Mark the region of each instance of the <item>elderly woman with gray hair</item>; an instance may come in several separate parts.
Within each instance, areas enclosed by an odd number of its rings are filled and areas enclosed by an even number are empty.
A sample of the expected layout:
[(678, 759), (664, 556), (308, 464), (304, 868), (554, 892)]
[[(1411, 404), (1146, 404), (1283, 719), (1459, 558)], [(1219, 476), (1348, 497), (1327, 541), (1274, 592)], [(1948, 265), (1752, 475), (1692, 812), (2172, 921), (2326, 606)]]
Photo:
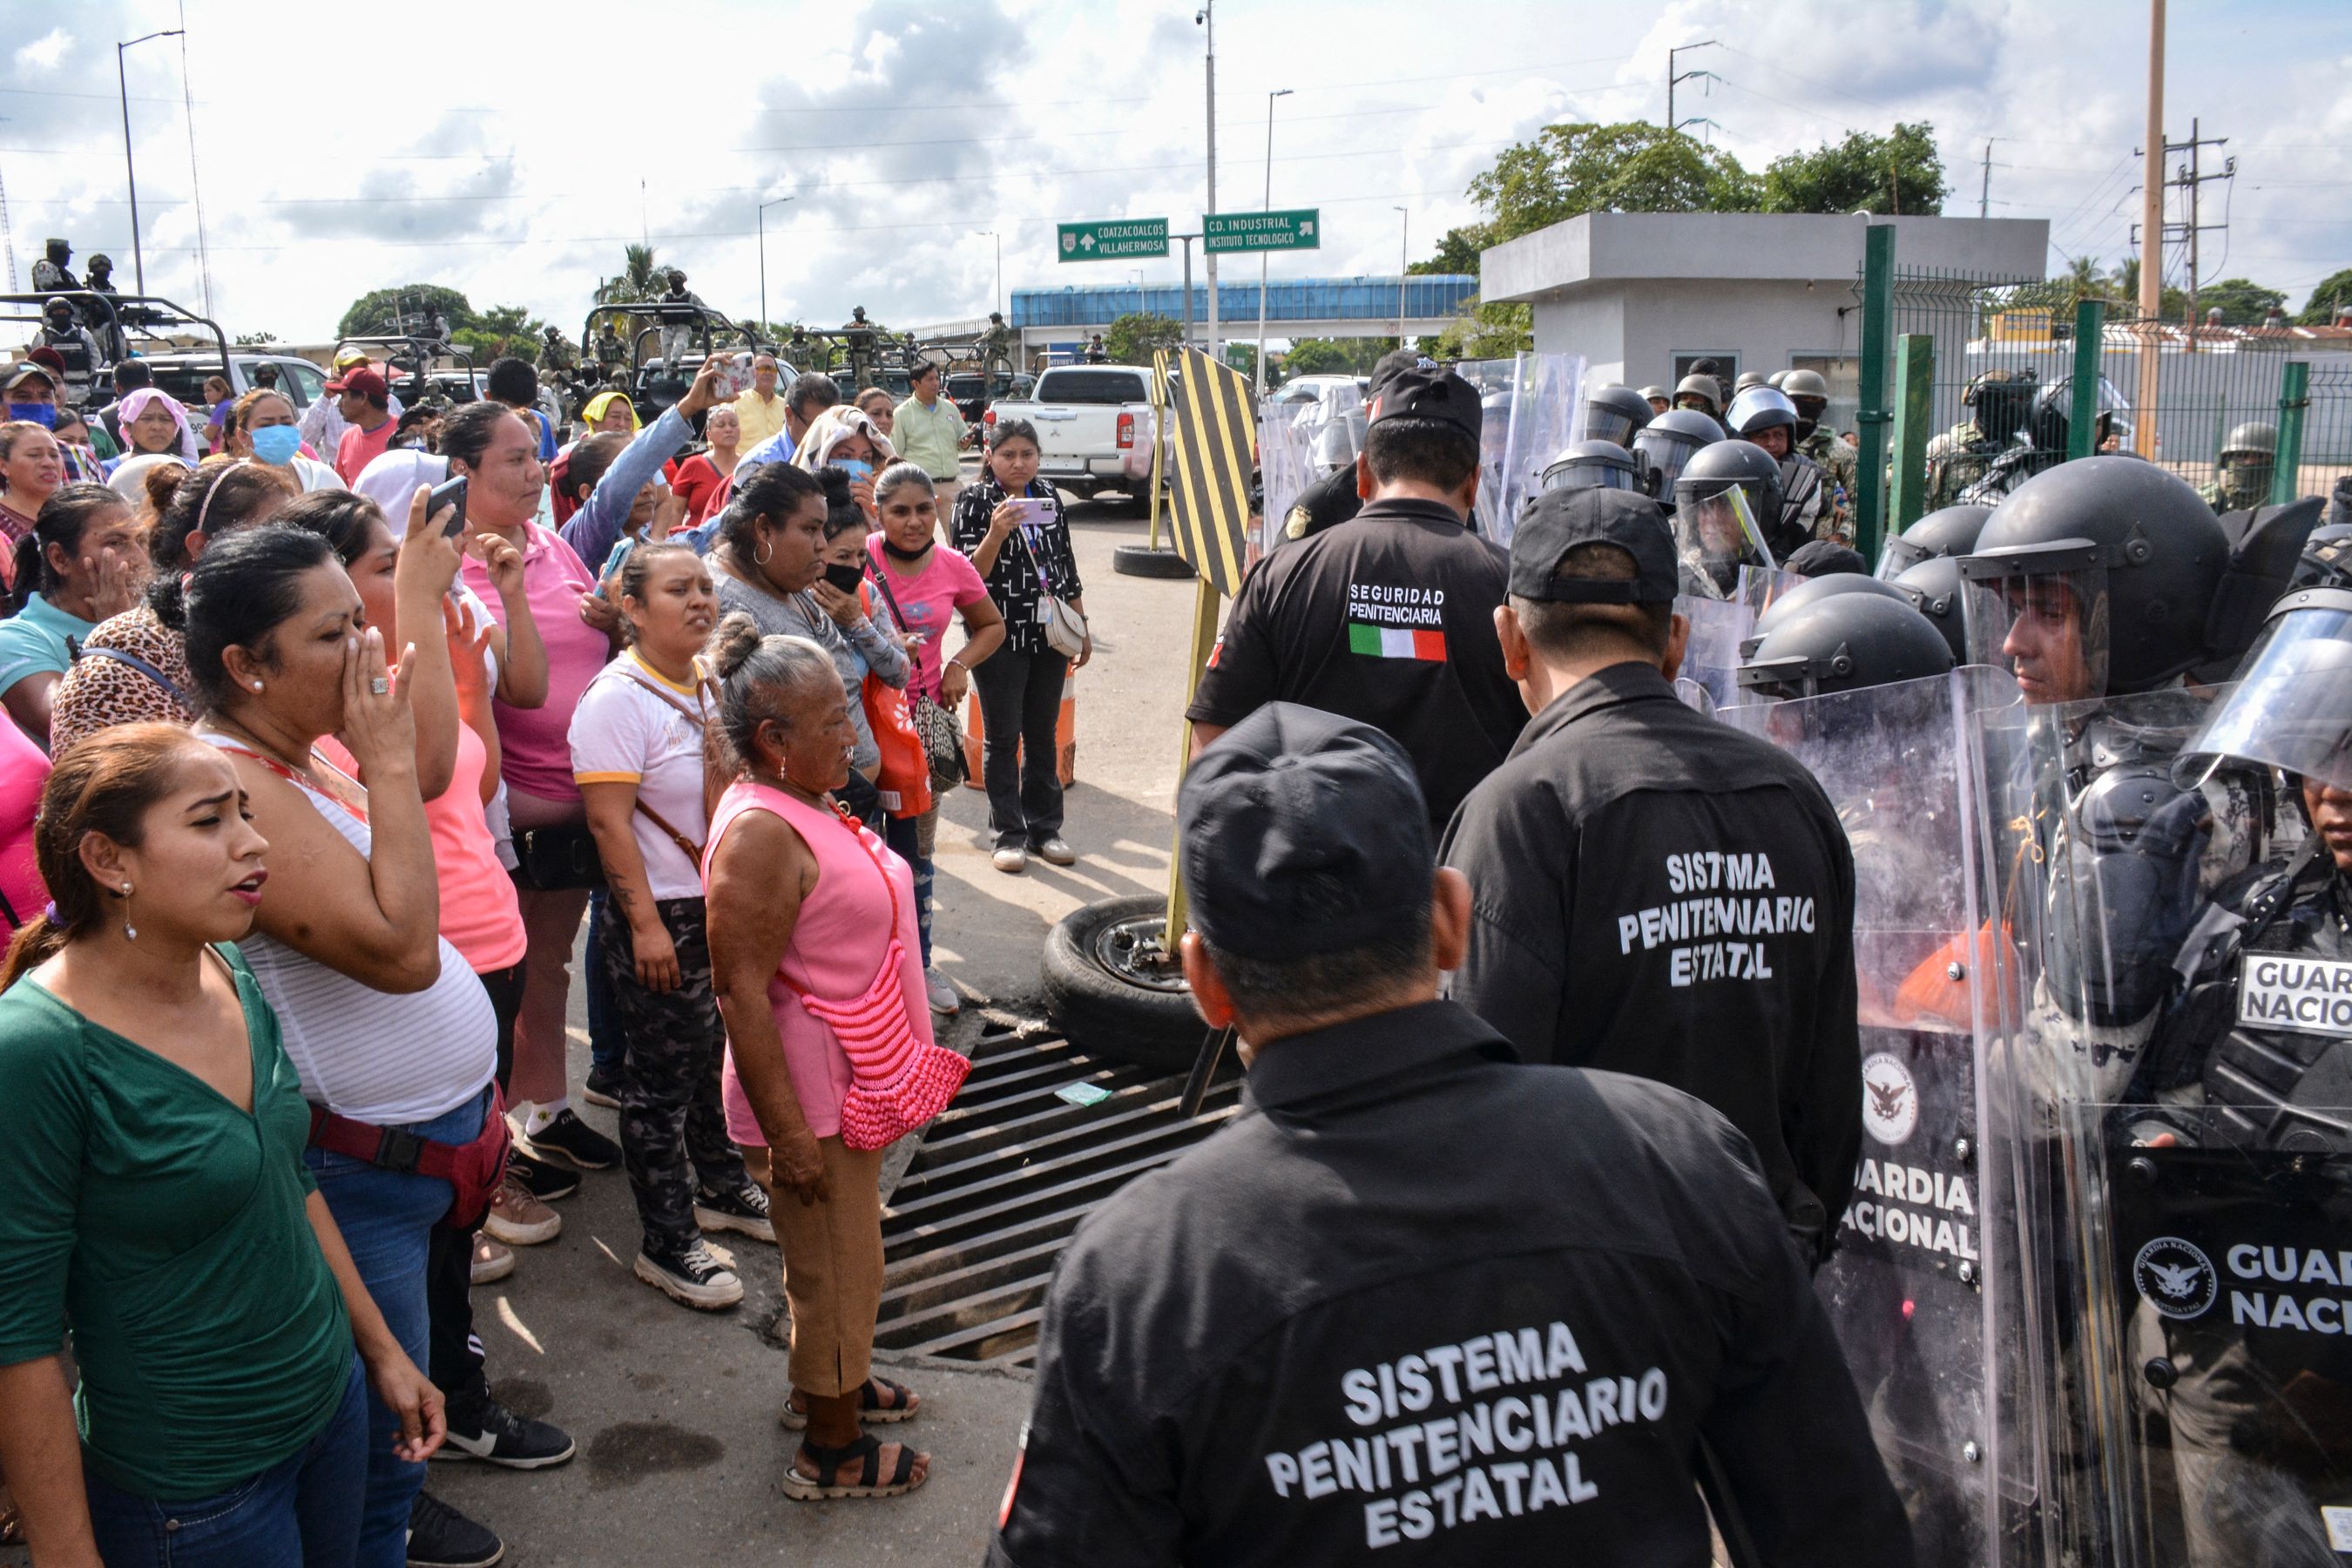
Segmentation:
[(804, 637), (762, 637), (751, 616), (738, 614), (719, 625), (711, 663), (721, 682), (719, 720), (740, 774), (714, 808), (703, 867), (713, 979), (729, 1040), (723, 1090), (729, 1126), (753, 1176), (768, 1188), (790, 1310), (792, 1391), (781, 1419), (807, 1435), (781, 1481), (793, 1499), (898, 1496), (924, 1484), (931, 1460), (907, 1443), (880, 1443), (863, 1428), (916, 1415), (921, 1403), (908, 1388), (872, 1374), (871, 1350), (884, 1269), (878, 1184), (882, 1149), (866, 1146), (857, 1097), (866, 1087), (834, 1024), (854, 1009), (860, 1041), (885, 1029), (912, 1050), (934, 1048), (917, 949), (912, 879), (906, 863), (829, 802), (850, 774), (853, 709), (827, 652)]

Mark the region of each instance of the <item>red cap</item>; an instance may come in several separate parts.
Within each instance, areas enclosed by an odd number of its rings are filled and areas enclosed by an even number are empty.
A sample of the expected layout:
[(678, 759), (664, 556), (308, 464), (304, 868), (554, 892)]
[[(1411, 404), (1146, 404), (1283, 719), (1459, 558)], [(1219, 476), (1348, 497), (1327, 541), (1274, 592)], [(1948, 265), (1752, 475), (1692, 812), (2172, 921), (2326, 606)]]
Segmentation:
[(67, 369), (62, 354), (52, 347), (43, 345), (34, 349), (26, 356), (29, 362), (43, 365), (63, 376)]
[(383, 376), (371, 365), (362, 364), (326, 383), (326, 390), (334, 393), (351, 392), (366, 397), (371, 401), (383, 401), (388, 397), (388, 387)]

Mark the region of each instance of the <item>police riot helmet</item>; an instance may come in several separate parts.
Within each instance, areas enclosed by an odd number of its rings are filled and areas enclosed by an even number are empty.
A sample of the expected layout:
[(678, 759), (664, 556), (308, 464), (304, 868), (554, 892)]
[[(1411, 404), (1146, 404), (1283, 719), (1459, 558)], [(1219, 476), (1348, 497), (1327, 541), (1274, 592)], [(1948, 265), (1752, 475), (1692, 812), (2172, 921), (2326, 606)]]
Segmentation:
[(2153, 689), (2223, 651), (2209, 646), (2208, 619), (2231, 563), (2229, 538), (2210, 507), (2181, 479), (2158, 465), (2118, 454), (2064, 462), (2034, 475), (2003, 498), (1987, 520), (1970, 553), (1960, 558), (1962, 574), (1976, 589), (1968, 601), (1970, 661), (2012, 667), (2029, 700), (2057, 702)]
[(2227, 759), (2264, 764), (2340, 789), (2352, 789), (2352, 588), (2327, 586), (2292, 591), (2274, 605), (2233, 686), (2186, 746), (2176, 763), (2175, 780), (2191, 784)]
[(1742, 374), (1737, 378), (1734, 388), (1734, 396), (1752, 387), (1768, 384), (1768, 378), (1761, 373), (1749, 372)]
[(2336, 523), (2316, 528), (2306, 539), (2291, 582), (2291, 589), (2323, 586), (2352, 588), (2352, 523)]
[(1765, 431), (1774, 428), (1790, 429), (1792, 443), (1799, 416), (1791, 400), (1779, 390), (1759, 385), (1735, 395), (1723, 420), (1733, 435), (1751, 441)]
[(1940, 555), (1914, 564), (1891, 583), (1934, 626), (1946, 641), (1956, 663), (1969, 662), (1969, 649), (1966, 619), (1967, 587), (1956, 555)]
[(1626, 447), (1610, 440), (1590, 439), (1570, 443), (1542, 472), (1538, 491), (1583, 488), (1604, 488), (1646, 492), (1644, 467), (1640, 458)]
[(1725, 440), (1703, 447), (1690, 456), (1671, 486), (1677, 548), (1685, 564), (1695, 567), (1727, 595), (1736, 584), (1741, 566), (1770, 567), (1775, 563), (1765, 542), (1765, 531), (1776, 525), (1782, 512), (1782, 483), (1780, 464), (1762, 448), (1748, 442)]
[(1815, 601), (1785, 616), (1758, 638), (1735, 675), (1740, 688), (1772, 697), (1801, 699), (1936, 677), (1955, 668), (1950, 649), (1936, 628), (1901, 596), (1851, 592)]
[(1811, 605), (1841, 595), (1856, 594), (1909, 602), (1906, 596), (1892, 584), (1863, 574), (1845, 573), (1805, 579), (1774, 595), (1756, 620), (1752, 633), (1740, 644), (1743, 657), (1754, 649), (1763, 636)]
[(1654, 475), (1650, 491), (1663, 501), (1672, 499), (1674, 484), (1691, 457), (1701, 448), (1724, 439), (1720, 427), (1710, 416), (1690, 410), (1672, 409), (1657, 416), (1633, 437), (1633, 449), (1643, 457)]
[(1993, 509), (1985, 505), (1970, 503), (1945, 507), (1926, 514), (1886, 541), (1875, 575), (1891, 580), (1927, 559), (1965, 554), (1973, 547)]
[(2275, 461), (2278, 436), (2276, 426), (2266, 422), (2251, 421), (2238, 425), (2230, 430), (2219, 455), (2221, 464), (2227, 467), (2232, 458), (2257, 459), (2255, 466), (2267, 467)]
[(1721, 386), (1712, 376), (1694, 373), (1684, 377), (1675, 386), (1673, 401), (1676, 407), (1682, 407), (1685, 397), (1696, 397), (1703, 401), (1705, 412), (1712, 416), (1719, 410), (1721, 399)]
[(1585, 402), (1585, 434), (1590, 438), (1612, 442), (1622, 447), (1631, 446), (1633, 435), (1650, 423), (1654, 415), (1646, 396), (1622, 384), (1606, 384), (1588, 394)]

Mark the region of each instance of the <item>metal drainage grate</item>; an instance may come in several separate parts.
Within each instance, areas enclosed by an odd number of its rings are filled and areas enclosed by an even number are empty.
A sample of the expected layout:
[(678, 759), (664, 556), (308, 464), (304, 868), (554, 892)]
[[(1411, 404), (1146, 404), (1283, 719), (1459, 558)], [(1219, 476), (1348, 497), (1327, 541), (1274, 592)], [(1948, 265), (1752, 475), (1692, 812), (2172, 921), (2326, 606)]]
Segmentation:
[[(1045, 1291), (1057, 1255), (1083, 1218), (1130, 1179), (1172, 1159), (1219, 1127), (1238, 1110), (1239, 1082), (1230, 1059), (1195, 1121), (1177, 1114), (1184, 1079), (1087, 1055), (1055, 1036), (992, 1026), (976, 1043), (971, 1073), (953, 1105), (934, 1121), (883, 1215), (886, 1274), (876, 1336), (877, 1348), (1001, 1366), (1033, 1365)], [(1085, 1106), (1059, 1097), (1073, 1085), (1092, 1085), (1107, 1097)]]

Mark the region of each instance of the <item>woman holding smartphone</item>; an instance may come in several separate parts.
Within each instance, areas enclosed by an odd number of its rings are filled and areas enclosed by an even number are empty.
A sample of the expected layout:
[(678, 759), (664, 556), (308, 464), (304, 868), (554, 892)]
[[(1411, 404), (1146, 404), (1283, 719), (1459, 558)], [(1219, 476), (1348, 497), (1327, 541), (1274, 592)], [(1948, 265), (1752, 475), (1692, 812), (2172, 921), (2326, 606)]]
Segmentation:
[(1000, 872), (1020, 873), (1033, 852), (1056, 867), (1075, 864), (1076, 854), (1063, 837), (1064, 803), (1057, 766), (1056, 722), (1065, 675), (1091, 658), (1091, 632), (1075, 660), (1056, 652), (1048, 644), (1042, 601), (1049, 593), (1083, 616), (1082, 587), (1061, 502), (1052, 486), (1036, 479), (1041, 451), (1035, 429), (1028, 421), (1013, 417), (993, 426), (982, 479), (957, 497), (950, 541), (970, 559), (1005, 622), (1005, 641), (993, 656), (972, 671), (984, 726), (983, 775), (995, 839), (993, 864)]

